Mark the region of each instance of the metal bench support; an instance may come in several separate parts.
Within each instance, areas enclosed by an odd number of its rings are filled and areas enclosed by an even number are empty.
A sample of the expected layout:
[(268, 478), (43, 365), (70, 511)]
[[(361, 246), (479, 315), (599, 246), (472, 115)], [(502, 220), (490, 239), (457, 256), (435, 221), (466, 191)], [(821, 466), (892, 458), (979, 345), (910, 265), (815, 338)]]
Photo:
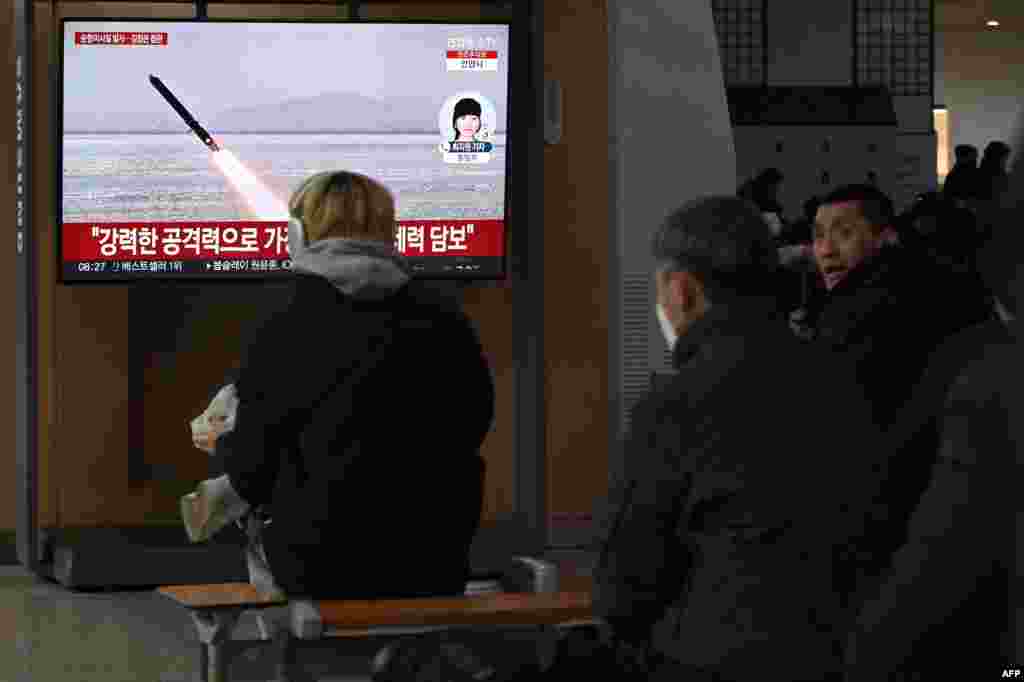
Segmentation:
[(201, 649), (201, 679), (205, 682), (228, 682), (230, 663), (227, 644), (242, 613), (242, 609), (226, 609), (209, 612), (193, 611), (191, 615), (197, 628)]

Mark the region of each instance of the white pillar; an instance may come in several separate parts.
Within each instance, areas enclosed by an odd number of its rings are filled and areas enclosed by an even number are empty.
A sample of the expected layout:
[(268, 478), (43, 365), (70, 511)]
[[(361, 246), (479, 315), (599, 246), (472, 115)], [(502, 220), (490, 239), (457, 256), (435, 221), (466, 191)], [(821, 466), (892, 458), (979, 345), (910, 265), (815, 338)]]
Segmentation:
[(669, 213), (688, 200), (702, 195), (735, 193), (736, 173), (732, 133), (710, 1), (625, 0), (609, 4), (609, 79), (610, 227), (612, 243), (612, 322), (609, 329), (612, 444), (616, 442), (629, 407), (648, 390), (650, 370), (666, 367), (667, 349), (655, 319), (652, 281), (654, 264), (650, 249), (653, 233)]

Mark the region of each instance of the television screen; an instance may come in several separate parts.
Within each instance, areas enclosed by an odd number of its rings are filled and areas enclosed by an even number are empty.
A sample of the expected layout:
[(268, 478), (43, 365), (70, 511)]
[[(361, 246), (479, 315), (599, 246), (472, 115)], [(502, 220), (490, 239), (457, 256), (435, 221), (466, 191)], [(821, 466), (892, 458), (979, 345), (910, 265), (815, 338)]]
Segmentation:
[(509, 75), (509, 24), (98, 21), (64, 19), (59, 123), (62, 134), (59, 193), (61, 274), (64, 282), (183, 278), (226, 279), (286, 276), (291, 268), (287, 246), (287, 199), (304, 178), (321, 171), (345, 169), (370, 176), (388, 187), (396, 199), (396, 246), (409, 260), (418, 277), (502, 278), (505, 273), (506, 175)]

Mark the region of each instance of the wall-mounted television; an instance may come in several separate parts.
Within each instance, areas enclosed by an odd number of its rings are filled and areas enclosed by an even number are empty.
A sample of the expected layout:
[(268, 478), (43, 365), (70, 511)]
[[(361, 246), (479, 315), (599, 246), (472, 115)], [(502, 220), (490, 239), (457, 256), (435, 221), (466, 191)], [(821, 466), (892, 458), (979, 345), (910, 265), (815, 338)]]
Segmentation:
[(63, 282), (121, 282), (153, 279), (228, 280), (281, 277), (290, 273), (287, 245), (287, 199), (304, 178), (319, 171), (345, 169), (379, 179), (394, 195), (397, 209), (396, 246), (410, 261), (417, 277), (435, 278), (500, 279), (504, 277), (509, 167), (510, 23), (300, 22), (179, 21), (64, 19), (58, 85), (58, 125), (62, 138), (58, 161), (59, 271)]

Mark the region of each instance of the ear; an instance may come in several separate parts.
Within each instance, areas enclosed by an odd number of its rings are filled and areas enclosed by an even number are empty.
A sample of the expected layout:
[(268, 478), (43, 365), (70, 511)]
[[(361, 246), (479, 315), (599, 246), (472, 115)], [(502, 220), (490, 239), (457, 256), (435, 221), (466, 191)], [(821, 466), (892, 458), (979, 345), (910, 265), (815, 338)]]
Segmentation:
[(699, 306), (702, 290), (699, 280), (687, 271), (674, 271), (665, 274), (665, 293), (668, 303), (674, 307), (681, 308), (688, 312), (693, 310)]

